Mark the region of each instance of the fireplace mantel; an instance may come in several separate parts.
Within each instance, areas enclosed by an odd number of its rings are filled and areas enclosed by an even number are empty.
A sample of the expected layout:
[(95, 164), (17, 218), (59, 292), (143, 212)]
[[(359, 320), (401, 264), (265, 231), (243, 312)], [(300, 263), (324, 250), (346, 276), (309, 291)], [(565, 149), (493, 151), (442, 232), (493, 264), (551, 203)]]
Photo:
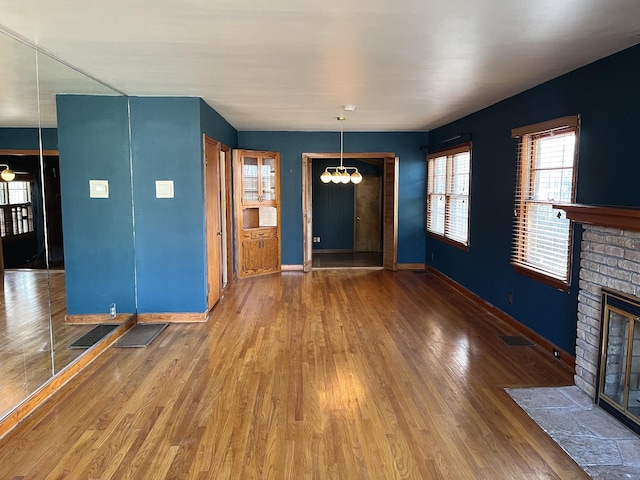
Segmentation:
[(626, 230), (640, 231), (640, 209), (632, 208), (577, 204), (559, 204), (552, 207), (565, 211), (567, 218), (577, 223), (584, 224), (595, 225)]

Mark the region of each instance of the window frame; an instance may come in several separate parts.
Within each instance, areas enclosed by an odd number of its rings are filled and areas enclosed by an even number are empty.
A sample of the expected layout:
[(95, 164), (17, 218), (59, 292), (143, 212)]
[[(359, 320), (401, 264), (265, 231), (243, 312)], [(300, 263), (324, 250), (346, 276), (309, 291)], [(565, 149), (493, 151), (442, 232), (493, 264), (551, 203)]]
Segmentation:
[[(0, 181), (0, 186), (3, 192), (0, 196), (4, 201), (0, 203), (0, 238), (7, 239), (30, 236), (35, 234), (35, 221), (33, 205), (33, 186), (34, 182), (31, 176), (21, 175), (11, 182)], [(11, 187), (18, 184), (24, 182), (27, 202), (22, 201), (18, 202), (11, 198)]]
[[(427, 154), (426, 183), (425, 230), (428, 235), (443, 242), (465, 250), (469, 250), (470, 239), (471, 191), (472, 163), (472, 142), (467, 142), (454, 146), (436, 150)], [(466, 240), (462, 241), (455, 237), (451, 237), (446, 227), (452, 223), (449, 220), (451, 216), (450, 206), (452, 198), (460, 198), (465, 197), (467, 202), (466, 227)], [(453, 193), (452, 189), (454, 174), (451, 169), (453, 156), (462, 153), (469, 153), (469, 166), (467, 190), (467, 196)], [(446, 157), (445, 188), (445, 193), (433, 193), (429, 190), (432, 188), (431, 178), (429, 174), (431, 161), (437, 158)], [(445, 200), (443, 224), (444, 222), (444, 232), (440, 233), (429, 229), (430, 207), (432, 203), (431, 196), (444, 195)]]
[[(560, 277), (542, 267), (534, 262), (528, 262), (525, 257), (528, 228), (522, 228), (525, 221), (525, 211), (531, 204), (552, 205), (550, 206), (575, 203), (579, 152), (580, 124), (580, 115), (574, 115), (517, 128), (512, 130), (512, 138), (518, 138), (517, 154), (516, 187), (514, 198), (514, 224), (512, 238), (512, 245), (511, 264), (516, 272), (566, 292), (570, 290), (573, 255), (574, 223), (567, 218), (566, 270), (564, 276)], [(571, 177), (571, 197), (569, 202), (554, 200), (545, 201), (535, 198), (527, 198), (526, 192), (530, 192), (535, 186), (534, 177), (541, 169), (534, 168), (535, 156), (529, 153), (537, 148), (536, 143), (542, 139), (558, 134), (565, 134), (573, 131), (575, 140)], [(563, 215), (563, 211), (553, 208)]]

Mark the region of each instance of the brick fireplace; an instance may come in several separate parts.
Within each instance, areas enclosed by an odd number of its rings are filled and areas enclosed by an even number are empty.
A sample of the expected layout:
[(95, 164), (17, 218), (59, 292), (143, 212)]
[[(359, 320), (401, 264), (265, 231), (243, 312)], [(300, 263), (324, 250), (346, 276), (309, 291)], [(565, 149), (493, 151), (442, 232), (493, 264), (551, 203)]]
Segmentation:
[(582, 205), (556, 206), (567, 211), (567, 217), (583, 225), (584, 230), (581, 245), (577, 326), (575, 385), (592, 398), (597, 399), (598, 373), (598, 363), (600, 359), (600, 350), (603, 289), (616, 291), (634, 298), (640, 297), (640, 210)]

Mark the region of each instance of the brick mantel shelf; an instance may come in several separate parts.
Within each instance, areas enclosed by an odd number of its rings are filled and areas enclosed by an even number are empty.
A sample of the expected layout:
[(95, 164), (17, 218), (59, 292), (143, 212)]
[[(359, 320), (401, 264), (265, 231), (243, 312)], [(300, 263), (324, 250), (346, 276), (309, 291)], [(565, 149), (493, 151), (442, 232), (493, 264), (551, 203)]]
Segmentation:
[(568, 219), (580, 224), (595, 225), (626, 230), (640, 231), (640, 209), (628, 207), (618, 207), (594, 205), (572, 204), (556, 204), (553, 208), (564, 210)]

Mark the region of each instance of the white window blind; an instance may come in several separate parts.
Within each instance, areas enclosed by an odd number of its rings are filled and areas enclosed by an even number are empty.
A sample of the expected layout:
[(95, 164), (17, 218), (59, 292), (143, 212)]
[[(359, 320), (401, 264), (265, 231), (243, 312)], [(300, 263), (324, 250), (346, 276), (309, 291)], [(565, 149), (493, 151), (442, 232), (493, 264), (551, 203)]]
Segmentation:
[(34, 224), (32, 200), (32, 185), (30, 181), (14, 181), (10, 182), (0, 182), (0, 237), (8, 237), (26, 234), (34, 231)]
[(566, 217), (564, 211), (552, 208), (554, 204), (575, 203), (575, 177), (577, 161), (578, 116), (559, 119), (513, 130), (512, 135), (519, 138), (517, 178), (515, 196), (514, 221), (514, 237), (512, 263), (517, 269), (524, 269), (537, 276), (547, 277), (552, 284), (557, 282), (567, 286), (570, 280), (572, 224)]
[(469, 193), (471, 166), (471, 145), (466, 145), (428, 155), (427, 194), (427, 215), (426, 224), (428, 232), (467, 246), (469, 234), (468, 230), (469, 220)]

